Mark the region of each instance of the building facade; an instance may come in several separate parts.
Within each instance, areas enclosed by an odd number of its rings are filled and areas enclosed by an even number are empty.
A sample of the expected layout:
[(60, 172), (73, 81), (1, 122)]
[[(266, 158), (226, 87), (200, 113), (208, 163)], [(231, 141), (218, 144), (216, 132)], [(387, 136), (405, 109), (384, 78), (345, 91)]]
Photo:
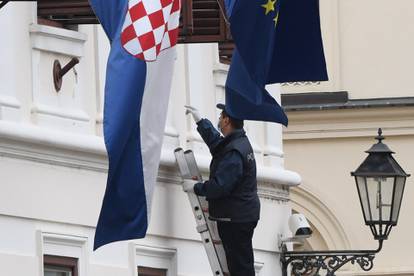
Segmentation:
[[(179, 45), (166, 126), (159, 173), (154, 195), (149, 231), (145, 239), (113, 243), (92, 252), (94, 232), (106, 184), (107, 160), (102, 134), (105, 68), (109, 49), (108, 41), (99, 25), (79, 25), (67, 29), (43, 25), (38, 22), (36, 2), (8, 3), (0, 12), (0, 24), (3, 36), (0, 54), (0, 242), (0, 275), (16, 276), (27, 275), (39, 276), (66, 275), (137, 275), (140, 268), (139, 275), (212, 275), (200, 237), (195, 228), (195, 223), (188, 199), (181, 186), (181, 180), (176, 167), (173, 152), (178, 147), (194, 150), (200, 169), (207, 175), (210, 156), (191, 119), (185, 115), (184, 105), (189, 104), (199, 108), (202, 114), (217, 124), (218, 114), (215, 104), (224, 101), (224, 84), (228, 67), (219, 63), (217, 44)], [(300, 184), (300, 174), (284, 169), (281, 125), (248, 122), (246, 128), (253, 145), (258, 165), (259, 192), (262, 206), (260, 222), (255, 234), (254, 243), (257, 275), (273, 275), (280, 273), (278, 241), (280, 235), (288, 236), (287, 220), (291, 212), (288, 187)], [(61, 89), (56, 91), (53, 80), (52, 70), (55, 59), (65, 66), (75, 56), (81, 61), (64, 76)], [(280, 98), (280, 88), (276, 86), (270, 88), (275, 98)]]
[[(410, 11), (414, 8), (413, 1), (398, 1), (393, 3), (392, 9), (387, 1), (321, 0), (322, 28), (330, 81), (325, 83), (301, 83), (283, 84), (282, 89), (283, 102), (290, 120), (290, 125), (283, 133), (284, 150), (286, 166), (301, 174), (302, 180), (301, 186), (291, 189), (290, 199), (293, 210), (305, 214), (315, 230), (314, 235), (308, 242), (307, 246), (315, 250), (322, 249), (376, 249), (377, 245), (364, 221), (354, 179), (350, 176), (350, 172), (355, 170), (367, 155), (364, 151), (374, 143), (378, 128), (382, 128), (386, 138), (385, 143), (396, 153), (394, 157), (407, 172), (414, 172), (414, 162), (412, 157), (414, 153), (414, 91), (413, 87), (414, 41), (414, 21)], [(414, 240), (411, 234), (413, 225), (412, 214), (414, 198), (413, 179), (408, 177), (398, 224), (392, 231), (382, 250), (375, 259), (373, 269), (363, 274), (357, 265), (345, 267), (344, 275), (414, 275), (414, 255), (412, 251)]]
[[(217, 44), (179, 45), (158, 178), (154, 196), (150, 226), (146, 239), (114, 243), (92, 252), (92, 241), (106, 182), (107, 158), (102, 136), (103, 96), (106, 63), (109, 47), (106, 37), (98, 25), (81, 25), (71, 30), (42, 25), (37, 20), (36, 2), (10, 3), (0, 10), (0, 22), (2, 37), (0, 56), (0, 276), (42, 275), (53, 276), (60, 270), (73, 275), (138, 275), (138, 266), (142, 275), (211, 275), (207, 257), (198, 234), (188, 200), (180, 185), (180, 178), (174, 162), (173, 150), (178, 146), (194, 150), (198, 163), (204, 174), (208, 173), (209, 155), (190, 118), (184, 115), (184, 104), (190, 104), (199, 108), (202, 114), (216, 123), (219, 116), (214, 104), (224, 101), (224, 85), (228, 67), (219, 63)], [(330, 81), (321, 83), (291, 83), (268, 87), (272, 95), (283, 103), (291, 120), (287, 129), (274, 124), (247, 122), (246, 128), (253, 145), (258, 165), (259, 192), (262, 205), (262, 216), (255, 234), (254, 242), (257, 276), (280, 275), (278, 240), (280, 235), (288, 236), (287, 219), (292, 211), (305, 214), (313, 227), (314, 233), (304, 246), (313, 249), (371, 249), (377, 246), (364, 223), (354, 181), (349, 172), (355, 170), (365, 157), (364, 151), (371, 146), (378, 127), (382, 127), (388, 144), (396, 153), (396, 159), (408, 173), (413, 173), (414, 103), (413, 74), (414, 24), (412, 18), (412, 0), (399, 0), (393, 3), (383, 0), (320, 0), (324, 44)], [(414, 275), (414, 264), (411, 210), (414, 206), (413, 180), (408, 178), (399, 221), (377, 257), (372, 271), (363, 273), (354, 266), (346, 266), (339, 275)], [(61, 91), (55, 91), (52, 74), (54, 60), (66, 65), (73, 56), (81, 61), (64, 76)]]

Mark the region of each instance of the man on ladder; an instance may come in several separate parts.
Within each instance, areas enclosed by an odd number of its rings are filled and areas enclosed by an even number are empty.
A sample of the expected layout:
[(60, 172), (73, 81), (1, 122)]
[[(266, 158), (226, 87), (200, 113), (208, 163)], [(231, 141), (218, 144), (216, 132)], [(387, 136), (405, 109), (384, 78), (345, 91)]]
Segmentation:
[(209, 148), (213, 158), (210, 165), (210, 173), (209, 180), (194, 184), (194, 192), (200, 196), (205, 196), (209, 204), (209, 211), (210, 219), (217, 221), (217, 228), (225, 250), (229, 271), (232, 276), (255, 276), (252, 242), (253, 233), (260, 216), (260, 202), (257, 193), (256, 166), (253, 150), (243, 128), (243, 121), (230, 117), (226, 111), (226, 106), (218, 103), (216, 107), (222, 110), (219, 120), (218, 127), (224, 137), (215, 129), (210, 121), (201, 117), (197, 109), (186, 105), (186, 114), (191, 114), (197, 124), (197, 130)]

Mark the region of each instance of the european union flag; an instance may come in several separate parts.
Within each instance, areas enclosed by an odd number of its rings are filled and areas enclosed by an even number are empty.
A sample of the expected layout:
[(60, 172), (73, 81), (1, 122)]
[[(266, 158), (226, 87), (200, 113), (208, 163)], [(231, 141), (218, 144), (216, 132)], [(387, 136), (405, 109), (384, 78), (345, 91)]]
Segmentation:
[(241, 119), (276, 122), (287, 126), (288, 120), (282, 108), (265, 89), (266, 84), (300, 81), (323, 81), (328, 80), (320, 27), (319, 8), (319, 0), (262, 0), (258, 1), (246, 0), (226, 0), (227, 13), (230, 19), (231, 33), (236, 45), (226, 84), (226, 105), (231, 116)]

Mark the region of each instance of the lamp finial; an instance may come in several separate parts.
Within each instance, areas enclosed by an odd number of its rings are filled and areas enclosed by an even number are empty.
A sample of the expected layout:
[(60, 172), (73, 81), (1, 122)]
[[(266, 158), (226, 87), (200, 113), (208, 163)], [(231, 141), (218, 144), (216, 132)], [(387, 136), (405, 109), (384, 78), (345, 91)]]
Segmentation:
[(386, 139), (385, 138), (382, 134), (382, 130), (380, 127), (378, 130), (378, 136), (377, 136), (374, 138), (380, 142), (377, 143), (382, 143), (382, 140)]

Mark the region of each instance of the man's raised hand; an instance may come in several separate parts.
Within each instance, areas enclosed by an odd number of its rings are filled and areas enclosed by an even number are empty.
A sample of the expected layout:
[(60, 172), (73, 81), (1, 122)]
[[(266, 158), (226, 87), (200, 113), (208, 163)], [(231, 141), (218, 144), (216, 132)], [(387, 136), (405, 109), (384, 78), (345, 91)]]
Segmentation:
[(198, 110), (195, 108), (189, 105), (185, 105), (184, 107), (186, 108), (186, 113), (184, 114), (188, 115), (186, 114), (191, 114), (193, 118), (196, 123), (200, 121), (202, 119), (200, 114)]

